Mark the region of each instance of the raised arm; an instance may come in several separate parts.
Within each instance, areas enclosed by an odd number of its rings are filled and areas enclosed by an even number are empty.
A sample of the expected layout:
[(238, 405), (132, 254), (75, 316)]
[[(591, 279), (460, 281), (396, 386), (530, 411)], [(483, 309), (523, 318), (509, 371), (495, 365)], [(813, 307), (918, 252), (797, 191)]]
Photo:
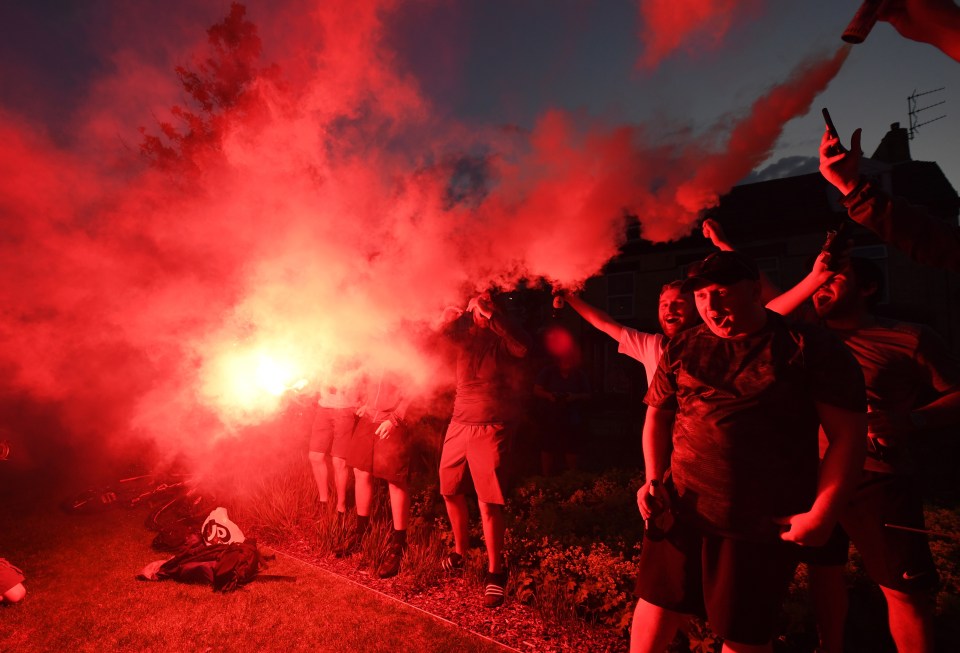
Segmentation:
[(861, 177), (860, 166), (862, 151), (860, 146), (861, 130), (857, 128), (852, 135), (850, 151), (838, 151), (839, 139), (830, 136), (829, 132), (825, 132), (820, 145), (820, 173), (844, 195), (843, 202), (851, 219), (874, 232), (884, 241), (901, 250), (918, 263), (960, 272), (960, 226), (942, 221), (903, 199), (890, 196), (872, 182)]
[(878, 17), (881, 21), (887, 21), (905, 38), (932, 45), (960, 63), (960, 8), (951, 0), (889, 0), (882, 4)]
[(792, 313), (813, 295), (815, 291), (832, 277), (833, 273), (828, 267), (829, 254), (821, 252), (807, 276), (797, 284), (765, 304), (767, 308), (781, 315), (786, 316)]
[(514, 321), (503, 315), (499, 311), (494, 310), (490, 318), (490, 324), (491, 330), (502, 338), (507, 349), (511, 355), (517, 358), (522, 358), (526, 356), (529, 350), (529, 338), (524, 330)]
[(623, 325), (615, 320), (608, 314), (604, 311), (589, 304), (572, 293), (564, 293), (563, 298), (569, 305), (589, 323), (597, 329), (605, 333), (615, 340), (620, 341)]

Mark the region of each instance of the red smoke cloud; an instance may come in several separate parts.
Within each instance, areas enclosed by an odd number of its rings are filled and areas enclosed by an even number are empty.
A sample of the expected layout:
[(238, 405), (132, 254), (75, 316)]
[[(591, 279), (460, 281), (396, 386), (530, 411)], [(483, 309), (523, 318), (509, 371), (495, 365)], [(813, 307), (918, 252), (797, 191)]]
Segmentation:
[(667, 56), (679, 49), (695, 52), (715, 49), (720, 46), (724, 38), (735, 22), (756, 12), (760, 5), (760, 0), (639, 0), (639, 12), (643, 24), (640, 36), (643, 49), (643, 54), (637, 63), (640, 68), (653, 69)]
[[(804, 113), (842, 63), (844, 54), (802, 69), (760, 99), (724, 143), (666, 142), (652, 138), (643, 127), (590, 124), (558, 111), (547, 111), (529, 134), (441, 120), (385, 43), (386, 24), (396, 3), (343, 1), (315, 5), (293, 2), (252, 19), (259, 23), (265, 53), (239, 102), (216, 107), (211, 135), (179, 146), (176, 137), (205, 127), (157, 112), (174, 130), (153, 144), (187, 155), (190, 166), (168, 159), (166, 169), (153, 168), (119, 147), (108, 159), (102, 137), (113, 125), (131, 140), (129, 94), (158, 73), (127, 50), (116, 74), (99, 81), (94, 99), (81, 111), (81, 129), (72, 147), (57, 146), (39, 128), (11, 115), (0, 116), (0, 209), (5, 225), (0, 241), (3, 268), (0, 360), (7, 384), (62, 405), (66, 427), (89, 440), (125, 441), (131, 433), (153, 438), (167, 450), (197, 449), (216, 437), (262, 420), (279, 406), (283, 390), (304, 378), (315, 385), (343, 380), (344, 371), (392, 370), (405, 376), (411, 389), (427, 390), (443, 380), (433, 356), (421, 343), (447, 304), (465, 305), (466, 294), (494, 283), (509, 287), (526, 277), (575, 288), (618, 252), (626, 214), (639, 216), (645, 237), (662, 241), (688, 234), (704, 209), (767, 156), (785, 122)], [(174, 61), (196, 72), (211, 52), (201, 41)]]

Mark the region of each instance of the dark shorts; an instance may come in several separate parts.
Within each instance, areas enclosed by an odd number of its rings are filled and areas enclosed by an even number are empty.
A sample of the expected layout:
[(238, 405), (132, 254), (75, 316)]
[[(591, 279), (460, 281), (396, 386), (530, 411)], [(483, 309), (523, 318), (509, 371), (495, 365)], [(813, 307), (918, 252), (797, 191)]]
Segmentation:
[(366, 418), (360, 418), (349, 440), (346, 457), (347, 465), (355, 469), (369, 473), (376, 477), (398, 485), (404, 485), (409, 481), (411, 451), (408, 432), (403, 426), (395, 427), (384, 440), (375, 433), (381, 422), (374, 422)]
[(840, 523), (859, 553), (870, 578), (881, 586), (906, 593), (926, 592), (938, 587), (939, 579), (926, 535), (887, 527), (886, 524), (925, 529), (922, 498), (918, 485), (911, 476), (864, 471), (864, 476), (847, 510), (841, 515)]
[(451, 422), (447, 429), (442, 449), (439, 473), (440, 479), (440, 493), (445, 496), (465, 494), (471, 477), (478, 499), (483, 503), (503, 505), (507, 491), (507, 460), (510, 449), (510, 428), (503, 424), (471, 425)]
[(800, 561), (809, 565), (818, 566), (843, 566), (848, 562), (850, 541), (848, 535), (838, 523), (834, 529), (828, 541), (823, 545), (815, 547), (800, 547)]
[(340, 458), (346, 458), (346, 448), (357, 419), (354, 408), (330, 408), (321, 406), (317, 409), (312, 428), (309, 449), (312, 452), (327, 454)]
[(22, 583), (25, 579), (20, 569), (9, 563), (6, 559), (0, 558), (0, 594), (5, 593), (12, 588)]
[(667, 610), (706, 618), (711, 629), (720, 636), (737, 643), (761, 645), (770, 641), (775, 634), (781, 607), (796, 567), (799, 547), (782, 541), (754, 542), (705, 534), (678, 519), (663, 541), (644, 540), (639, 564), (636, 593), (639, 598)]

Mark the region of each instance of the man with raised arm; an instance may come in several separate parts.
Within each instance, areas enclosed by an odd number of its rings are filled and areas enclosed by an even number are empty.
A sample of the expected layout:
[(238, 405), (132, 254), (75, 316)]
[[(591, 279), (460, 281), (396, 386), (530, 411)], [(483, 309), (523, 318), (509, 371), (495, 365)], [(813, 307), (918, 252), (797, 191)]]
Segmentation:
[[(724, 639), (725, 652), (769, 652), (777, 617), (796, 564), (799, 547), (824, 544), (855, 485), (864, 458), (866, 425), (863, 376), (855, 360), (837, 339), (821, 328), (793, 328), (762, 304), (758, 267), (749, 259), (735, 252), (717, 252), (691, 268), (682, 290), (692, 292), (704, 324), (676, 335), (666, 346), (647, 396), (648, 409), (643, 434), (646, 481), (638, 493), (639, 512), (648, 520), (669, 509), (675, 521), (660, 540), (646, 534), (638, 570), (637, 593), (639, 597), (631, 633), (631, 652), (662, 653), (690, 614), (705, 616), (713, 630)], [(821, 423), (830, 441), (821, 465), (818, 458), (818, 427)]]
[(869, 577), (879, 584), (887, 601), (890, 631), (899, 651), (933, 651), (933, 618), (938, 576), (925, 535), (904, 528), (924, 529), (923, 503), (917, 479), (916, 441), (928, 430), (960, 424), (960, 362), (937, 334), (927, 327), (878, 317), (872, 312), (883, 293), (884, 277), (879, 267), (869, 259), (853, 257), (813, 293), (813, 305), (820, 320), (846, 344), (861, 366), (866, 384), (868, 410), (867, 456), (858, 487), (848, 507), (838, 517), (842, 527), (826, 546), (809, 557), (811, 586), (824, 652), (842, 652), (847, 593), (843, 575), (850, 540), (857, 547)]
[(648, 385), (652, 379), (665, 344), (668, 340), (682, 331), (695, 325), (700, 321), (695, 308), (692, 296), (681, 291), (682, 281), (678, 280), (664, 285), (660, 292), (658, 308), (658, 318), (663, 334), (646, 333), (623, 325), (614, 319), (607, 313), (587, 303), (572, 293), (563, 293), (562, 298), (587, 321), (594, 327), (608, 335), (619, 343), (618, 351), (639, 361), (645, 367)]
[(507, 472), (515, 398), (509, 397), (513, 363), (527, 354), (530, 341), (522, 329), (501, 312), (487, 293), (470, 300), (465, 312), (456, 317), (446, 329), (457, 348), (456, 389), (453, 414), (442, 445), (440, 467), (440, 490), (445, 502), (454, 537), (455, 549), (444, 558), (442, 565), (448, 571), (462, 570), (469, 543), (468, 512), (465, 494), (471, 481), (478, 497), (488, 562), (484, 595), (484, 607), (493, 608), (504, 603), (507, 575), (503, 554), (505, 532), (504, 507), (507, 491)]

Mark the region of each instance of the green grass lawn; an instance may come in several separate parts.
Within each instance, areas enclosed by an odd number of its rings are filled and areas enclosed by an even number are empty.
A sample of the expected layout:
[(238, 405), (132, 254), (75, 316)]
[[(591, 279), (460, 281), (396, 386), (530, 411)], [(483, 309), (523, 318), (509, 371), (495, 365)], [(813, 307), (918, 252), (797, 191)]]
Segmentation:
[(135, 580), (134, 575), (151, 560), (167, 557), (150, 549), (152, 534), (143, 527), (143, 512), (118, 510), (97, 515), (64, 515), (51, 502), (43, 502), (29, 510), (8, 505), (0, 506), (0, 553), (26, 572), (28, 595), (22, 604), (0, 608), (0, 651), (322, 651), (367, 652), (436, 651), (491, 652), (508, 650), (308, 565), (278, 555), (265, 574), (297, 577), (295, 582), (259, 580), (232, 594), (215, 594), (210, 587)]

